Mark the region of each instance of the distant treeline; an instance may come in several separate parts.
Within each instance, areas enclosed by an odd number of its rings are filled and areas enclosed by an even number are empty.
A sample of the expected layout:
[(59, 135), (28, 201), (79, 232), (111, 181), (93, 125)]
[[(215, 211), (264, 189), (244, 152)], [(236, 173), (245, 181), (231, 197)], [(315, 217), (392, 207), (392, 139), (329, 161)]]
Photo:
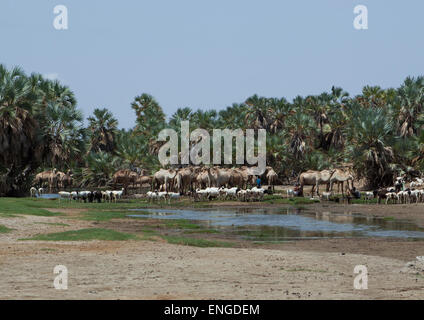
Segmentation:
[(121, 168), (143, 168), (152, 172), (160, 167), (157, 156), (159, 149), (163, 143), (156, 140), (158, 134), (163, 128), (170, 127), (179, 131), (181, 121), (189, 119), (191, 128), (203, 128), (211, 132), (215, 128), (267, 129), (267, 164), (273, 167), (280, 177), (293, 177), (305, 170), (335, 167), (347, 163), (352, 164), (358, 179), (364, 178), (371, 187), (392, 184), (394, 175), (405, 173), (414, 176), (424, 170), (424, 77), (407, 78), (399, 88), (383, 89), (377, 86), (365, 86), (361, 94), (351, 98), (342, 88), (334, 87), (328, 92), (304, 97), (298, 96), (290, 102), (283, 98), (268, 98), (255, 95), (240, 103), (235, 103), (223, 110), (193, 110), (187, 107), (178, 109), (167, 121), (161, 106), (151, 95), (143, 93), (135, 98), (131, 106), (136, 116), (135, 126), (129, 130), (118, 130), (118, 122), (111, 112), (104, 108), (97, 108), (88, 119), (88, 127), (83, 126), (83, 116), (73, 92), (59, 82), (46, 79), (39, 74), (26, 75), (20, 68), (7, 69), (4, 65), (0, 65), (0, 195), (20, 195), (28, 191), (35, 173), (45, 169), (56, 168), (63, 171), (72, 170), (75, 179), (85, 186), (108, 185), (114, 172)]

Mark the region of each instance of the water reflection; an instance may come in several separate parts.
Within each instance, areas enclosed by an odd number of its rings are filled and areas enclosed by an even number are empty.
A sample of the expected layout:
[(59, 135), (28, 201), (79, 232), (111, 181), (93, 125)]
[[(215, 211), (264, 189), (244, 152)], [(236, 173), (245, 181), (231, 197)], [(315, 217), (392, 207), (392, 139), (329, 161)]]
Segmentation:
[(207, 210), (191, 210), (155, 209), (139, 209), (150, 213), (146, 215), (130, 215), (143, 218), (172, 219), (184, 219), (197, 222), (209, 228), (224, 229), (235, 233), (243, 237), (258, 240), (277, 240), (299, 238), (303, 239), (349, 237), (385, 237), (408, 238), (424, 238), (424, 229), (406, 221), (388, 219), (366, 216), (353, 212), (346, 212), (342, 214), (334, 214), (328, 211), (322, 212), (315, 212), (303, 209), (257, 209), (241, 208), (243, 209)]

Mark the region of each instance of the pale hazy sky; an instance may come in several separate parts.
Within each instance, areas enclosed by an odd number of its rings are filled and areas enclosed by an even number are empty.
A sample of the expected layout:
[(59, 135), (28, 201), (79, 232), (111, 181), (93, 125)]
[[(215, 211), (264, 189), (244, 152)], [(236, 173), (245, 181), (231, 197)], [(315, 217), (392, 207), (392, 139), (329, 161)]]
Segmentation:
[[(134, 97), (144, 92), (153, 94), (169, 116), (179, 107), (222, 109), (234, 102), (243, 102), (247, 97), (256, 93), (263, 96), (292, 98), (297, 95), (317, 94), (330, 89), (332, 85), (341, 86), (353, 95), (358, 94), (364, 85), (397, 86), (409, 75), (415, 76), (424, 74), (424, 42), (422, 38), (424, 27), (424, 1), (372, 0), (261, 0), (149, 0), (127, 0), (115, 1), (93, 0), (0, 0), (0, 62), (10, 66), (21, 65), (27, 73), (38, 72), (52, 78), (58, 78), (75, 92), (78, 102), (86, 117), (97, 107), (108, 107), (115, 115), (123, 128), (133, 127), (135, 115), (129, 105)], [(69, 29), (64, 32), (53, 28), (53, 8), (60, 4), (68, 6)], [(353, 29), (354, 7), (360, 4), (367, 5), (369, 12), (369, 29), (360, 31)]]

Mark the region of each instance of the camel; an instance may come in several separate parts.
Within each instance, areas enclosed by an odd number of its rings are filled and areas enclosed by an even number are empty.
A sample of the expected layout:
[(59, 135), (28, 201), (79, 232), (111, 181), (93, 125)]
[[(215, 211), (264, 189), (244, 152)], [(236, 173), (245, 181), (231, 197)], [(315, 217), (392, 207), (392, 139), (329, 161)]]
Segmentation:
[(315, 187), (316, 187), (316, 191), (318, 196), (319, 196), (319, 185), (321, 184), (325, 184), (329, 185), (331, 176), (332, 176), (335, 171), (336, 170), (325, 170), (319, 171), (309, 170), (305, 172), (304, 172), (299, 176), (299, 180), (302, 192), (303, 192), (303, 186), (306, 185), (312, 185), (312, 189), (311, 193), (313, 197)]
[(207, 170), (208, 174), (211, 179), (211, 184), (214, 186), (219, 188), (223, 186), (228, 187), (231, 175), (231, 170), (221, 168), (217, 167), (212, 167), (214, 168), (208, 168)]
[(244, 184), (244, 178), (243, 174), (240, 170), (236, 169), (231, 169), (229, 185), (233, 187), (237, 187), (241, 189), (243, 188)]
[(272, 167), (267, 167), (267, 172), (266, 177), (268, 184), (268, 186), (271, 186), (273, 192), (275, 190), (274, 187), (275, 184), (278, 178), (278, 176), (276, 172), (274, 171)]
[(128, 169), (121, 169), (123, 170), (118, 170), (113, 176), (113, 181), (115, 190), (117, 184), (122, 184), (126, 191), (128, 187), (131, 183), (134, 186), (138, 177), (138, 174)]
[[(347, 185), (348, 189), (353, 189), (354, 185), (354, 179), (352, 175), (348, 172), (337, 168), (331, 176), (330, 181), (330, 191), (334, 190), (333, 189), (333, 184), (338, 182), (338, 186), (339, 188), (341, 183), (342, 190), (342, 194), (344, 197), (344, 182), (347, 182)], [(349, 185), (349, 181), (351, 181), (351, 188)]]
[(196, 182), (197, 188), (202, 189), (207, 188), (205, 187), (210, 187), (211, 183), (211, 178), (209, 175), (210, 173), (205, 169), (204, 169), (197, 174), (196, 178)]
[(175, 186), (177, 191), (183, 194), (184, 194), (189, 191), (192, 191), (192, 170), (189, 168), (184, 168), (180, 170), (179, 170), (175, 178)]
[(34, 181), (34, 185), (35, 185), (39, 188), (43, 187), (44, 184), (49, 184), (49, 178), (52, 172), (51, 170), (47, 171), (44, 171), (40, 173), (38, 173), (35, 177)]
[(171, 169), (167, 170), (165, 169), (161, 169), (153, 175), (152, 184), (152, 191), (159, 190), (163, 184), (166, 193), (167, 192), (169, 188), (171, 191), (173, 184), (173, 182), (177, 172)]
[(202, 171), (202, 167), (198, 166), (193, 166), (195, 167), (190, 167), (191, 171), (191, 185), (190, 187), (192, 192), (193, 190), (193, 193), (196, 188), (197, 182), (197, 178), (201, 171)]
[(56, 168), (54, 168), (51, 172), (48, 179), (49, 187), (49, 192), (53, 192), (52, 191), (55, 187), (58, 188), (58, 172)]
[(140, 191), (142, 187), (145, 184), (151, 185), (153, 177), (151, 176), (145, 175), (143, 176), (139, 176), (136, 181), (136, 185), (137, 183), (140, 187)]
[(71, 170), (68, 170), (66, 174), (63, 177), (61, 183), (63, 188), (65, 189), (69, 187), (70, 188), (72, 187), (73, 183), (73, 176)]

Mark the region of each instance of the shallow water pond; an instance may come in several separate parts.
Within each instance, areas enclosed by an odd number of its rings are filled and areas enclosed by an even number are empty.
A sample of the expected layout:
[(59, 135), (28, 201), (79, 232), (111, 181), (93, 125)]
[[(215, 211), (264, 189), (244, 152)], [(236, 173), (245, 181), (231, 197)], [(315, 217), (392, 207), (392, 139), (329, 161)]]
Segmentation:
[[(331, 212), (315, 212), (305, 209), (227, 209), (223, 210), (173, 209), (131, 209), (135, 213), (128, 216), (143, 218), (168, 219), (182, 219), (198, 223), (208, 228), (220, 229), (238, 234), (242, 237), (255, 240), (272, 241), (291, 239), (341, 238), (362, 237), (424, 238), (424, 229), (417, 226), (407, 221), (364, 216), (359, 213), (332, 214)], [(137, 216), (136, 211), (148, 212)]]
[(59, 194), (43, 194), (40, 196), (41, 195), (37, 195), (37, 198), (46, 199), (58, 199), (60, 198)]

